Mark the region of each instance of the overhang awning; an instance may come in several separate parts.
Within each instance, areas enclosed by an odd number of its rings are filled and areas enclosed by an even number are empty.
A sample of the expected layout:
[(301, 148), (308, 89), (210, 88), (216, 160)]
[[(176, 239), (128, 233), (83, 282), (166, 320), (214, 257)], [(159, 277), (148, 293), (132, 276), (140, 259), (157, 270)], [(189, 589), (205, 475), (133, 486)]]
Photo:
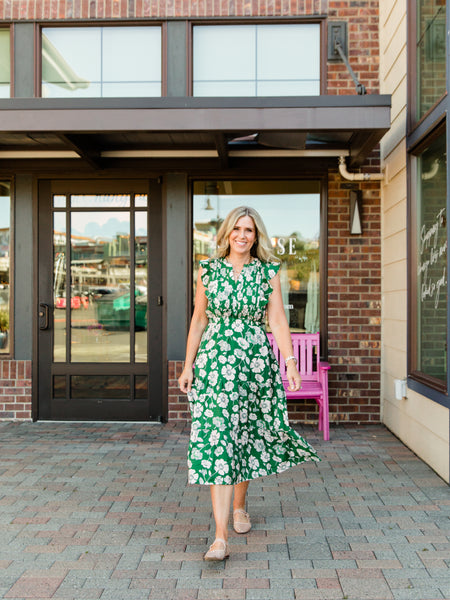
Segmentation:
[(99, 168), (113, 166), (115, 161), (129, 161), (138, 159), (174, 161), (206, 159), (215, 161), (223, 168), (242, 159), (293, 158), (312, 159), (348, 156), (350, 166), (359, 166), (389, 129), (391, 99), (390, 95), (368, 95), (364, 96), (329, 96), (265, 98), (176, 98), (18, 99), (0, 100), (0, 165), (6, 161), (42, 159), (81, 159)]

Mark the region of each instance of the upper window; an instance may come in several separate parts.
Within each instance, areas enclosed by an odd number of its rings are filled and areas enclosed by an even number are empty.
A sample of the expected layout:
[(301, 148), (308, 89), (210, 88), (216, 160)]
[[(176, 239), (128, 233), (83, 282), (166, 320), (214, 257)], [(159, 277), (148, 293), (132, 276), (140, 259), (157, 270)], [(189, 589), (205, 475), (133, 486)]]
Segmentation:
[(0, 98), (10, 98), (10, 78), (11, 68), (10, 64), (11, 60), (10, 53), (10, 33), (8, 29), (0, 29)]
[(161, 97), (161, 28), (156, 26), (149, 27), (104, 27), (44, 28), (42, 32), (42, 97)]
[(416, 54), (417, 90), (416, 119), (420, 119), (443, 95), (446, 89), (446, 9), (445, 0), (417, 0)]
[(251, 25), (195, 26), (193, 36), (193, 96), (299, 96), (320, 94), (320, 24), (295, 24), (267, 25)]

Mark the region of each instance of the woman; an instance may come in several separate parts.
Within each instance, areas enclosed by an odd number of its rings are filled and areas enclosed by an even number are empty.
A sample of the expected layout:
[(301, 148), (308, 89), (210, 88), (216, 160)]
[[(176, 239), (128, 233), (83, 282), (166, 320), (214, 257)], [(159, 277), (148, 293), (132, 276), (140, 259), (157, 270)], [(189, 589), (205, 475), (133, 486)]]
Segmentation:
[(229, 556), (228, 535), (227, 531), (231, 499), (233, 494), (233, 525), (236, 532), (245, 533), (251, 529), (250, 518), (245, 509), (247, 489), (250, 479), (279, 472), (307, 460), (319, 460), (313, 448), (288, 425), (286, 399), (278, 364), (270, 347), (265, 330), (266, 311), (270, 328), (285, 360), (290, 389), (299, 390), (301, 385), (282, 299), (279, 271), (265, 227), (258, 213), (250, 207), (239, 207), (229, 212), (218, 232), (216, 258), (201, 261), (195, 300), (195, 307), (189, 331), (184, 369), (178, 381), (180, 389), (189, 395), (192, 415), (191, 437), (188, 454), (189, 482), (210, 485), (213, 510), (216, 527), (216, 537), (205, 556), (205, 560), (222, 560)]

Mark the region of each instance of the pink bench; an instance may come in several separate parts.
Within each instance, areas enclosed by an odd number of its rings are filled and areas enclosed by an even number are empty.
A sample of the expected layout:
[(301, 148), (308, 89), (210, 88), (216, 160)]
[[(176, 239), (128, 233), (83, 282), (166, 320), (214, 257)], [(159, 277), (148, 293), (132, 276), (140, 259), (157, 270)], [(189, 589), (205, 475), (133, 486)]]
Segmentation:
[(328, 371), (330, 367), (328, 363), (320, 360), (320, 333), (312, 334), (292, 333), (293, 352), (298, 362), (298, 369), (302, 379), (302, 388), (297, 391), (291, 391), (287, 388), (289, 384), (286, 377), (286, 368), (285, 363), (274, 338), (272, 334), (268, 333), (268, 338), (274, 353), (280, 365), (283, 382), (286, 392), (286, 396), (288, 400), (300, 399), (315, 399), (319, 406), (319, 430), (323, 432), (323, 436), (324, 440), (329, 440), (329, 412), (328, 389)]

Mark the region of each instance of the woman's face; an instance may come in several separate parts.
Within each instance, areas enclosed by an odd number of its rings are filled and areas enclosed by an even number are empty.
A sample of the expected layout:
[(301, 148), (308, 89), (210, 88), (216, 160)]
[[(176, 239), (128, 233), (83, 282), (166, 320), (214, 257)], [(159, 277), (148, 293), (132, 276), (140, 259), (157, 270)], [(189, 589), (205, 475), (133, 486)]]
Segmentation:
[(252, 218), (248, 216), (244, 216), (239, 218), (229, 236), (230, 254), (234, 253), (245, 256), (250, 254), (250, 251), (256, 239), (256, 229), (255, 224)]

